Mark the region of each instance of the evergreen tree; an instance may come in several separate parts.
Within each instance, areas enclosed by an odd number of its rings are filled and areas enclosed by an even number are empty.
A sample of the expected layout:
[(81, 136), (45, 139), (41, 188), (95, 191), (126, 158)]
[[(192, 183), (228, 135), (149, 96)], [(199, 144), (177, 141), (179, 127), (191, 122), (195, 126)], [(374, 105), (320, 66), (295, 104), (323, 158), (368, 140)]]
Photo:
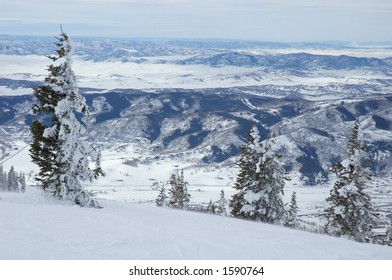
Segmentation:
[(216, 213), (216, 206), (214, 202), (213, 203), (211, 199), (207, 207), (207, 213), (214, 214)]
[(392, 218), (389, 222), (389, 224), (387, 228), (386, 233), (385, 243), (390, 246), (392, 246)]
[(187, 190), (187, 185), (189, 184), (185, 181), (183, 171), (183, 169), (180, 174), (172, 174), (169, 182), (171, 186), (169, 190), (170, 199), (169, 206), (171, 207), (178, 208), (182, 209), (187, 207), (187, 205), (189, 202), (191, 197)]
[(220, 199), (216, 202), (218, 210), (217, 208), (217, 210), (220, 214), (226, 216), (227, 214), (227, 206), (228, 202), (225, 196), (224, 190), (221, 190), (220, 195)]
[(9, 173), (8, 171), (7, 180), (7, 189), (8, 191), (17, 192), (19, 191), (18, 177), (13, 166), (11, 166)]
[(376, 220), (369, 195), (364, 192), (367, 182), (370, 178), (368, 173), (365, 167), (366, 161), (364, 154), (365, 150), (360, 141), (360, 123), (358, 119), (354, 125), (352, 131), (351, 136), (348, 142), (347, 149), (348, 157), (334, 166), (331, 170), (336, 174), (337, 179), (332, 190), (330, 191), (330, 195), (327, 199), (330, 205), (326, 210), (327, 222), (325, 226), (327, 233), (337, 236), (347, 236), (351, 239), (361, 242), (369, 242), (371, 238), (371, 230)]
[(159, 192), (158, 196), (156, 200), (156, 205), (160, 207), (164, 207), (167, 206), (167, 199), (166, 190), (164, 186), (162, 186)]
[(291, 200), (287, 214), (286, 220), (284, 225), (287, 227), (296, 228), (299, 226), (297, 218), (298, 208), (296, 198), (296, 194), (294, 191), (291, 198)]
[(0, 191), (2, 191), (6, 190), (6, 175), (4, 173), (3, 167), (0, 163)]
[[(57, 197), (70, 200), (81, 206), (99, 207), (98, 203), (91, 199), (87, 193), (82, 189), (81, 181), (92, 180), (104, 174), (100, 166), (100, 154), (95, 147), (89, 145), (80, 138), (85, 130), (76, 117), (76, 114), (88, 114), (88, 109), (84, 98), (79, 94), (75, 75), (72, 69), (72, 56), (73, 50), (69, 36), (62, 31), (57, 43), (56, 56), (48, 56), (54, 62), (48, 67), (49, 75), (45, 80), (45, 84), (34, 89), (36, 103), (33, 107), (33, 111), (40, 119), (32, 123), (31, 128), (33, 139), (30, 149), (30, 153), (33, 162), (39, 166), (39, 172), (36, 178), (44, 190), (51, 193)], [(89, 165), (90, 161), (95, 162), (95, 168), (91, 169)]]
[(239, 161), (239, 167), (240, 169), (235, 182), (234, 187), (237, 191), (232, 197), (229, 203), (231, 210), (231, 214), (237, 217), (241, 217), (245, 216), (241, 210), (243, 206), (246, 202), (244, 198), (245, 191), (249, 186), (254, 179), (255, 175), (255, 167), (257, 160), (257, 154), (254, 150), (256, 146), (259, 146), (259, 133), (256, 126), (254, 125), (248, 135), (248, 141), (241, 146), (241, 153)]
[(241, 147), (241, 155), (239, 164), (240, 168), (234, 187), (238, 191), (232, 197), (230, 204), (233, 216), (247, 218), (269, 223), (282, 223), (285, 213), (282, 197), (284, 186), (284, 170), (279, 160), (280, 157), (274, 149), (274, 141), (273, 136), (261, 143), (259, 133), (255, 124), (248, 135), (248, 142)]
[(21, 172), (20, 173), (18, 179), (20, 187), (20, 191), (23, 192), (25, 192), (26, 188), (26, 182), (25, 173)]

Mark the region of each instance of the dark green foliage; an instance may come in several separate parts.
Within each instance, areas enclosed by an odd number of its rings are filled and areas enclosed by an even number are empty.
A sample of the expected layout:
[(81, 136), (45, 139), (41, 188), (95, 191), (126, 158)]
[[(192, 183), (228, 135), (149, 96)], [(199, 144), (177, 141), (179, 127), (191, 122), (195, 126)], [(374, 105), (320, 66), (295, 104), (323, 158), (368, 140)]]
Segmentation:
[(237, 192), (233, 194), (231, 199), (229, 203), (231, 210), (231, 214), (236, 217), (245, 217), (245, 213), (241, 212), (242, 207), (246, 204), (244, 197), (244, 190), (249, 183), (249, 180), (254, 176), (255, 170), (255, 163), (257, 159), (257, 156), (251, 148), (250, 146), (255, 140), (250, 131), (248, 135), (248, 142), (241, 146), (241, 155), (239, 161), (239, 167), (240, 169), (235, 182), (234, 187)]
[[(57, 43), (56, 56), (49, 56), (53, 63), (47, 69), (49, 73), (45, 80), (45, 84), (34, 89), (35, 103), (32, 109), (33, 113), (39, 118), (30, 125), (33, 139), (30, 149), (30, 154), (33, 162), (38, 166), (39, 170), (36, 180), (44, 190), (61, 199), (68, 199), (81, 206), (100, 207), (98, 203), (90, 198), (89, 194), (84, 191), (80, 181), (93, 180), (104, 174), (100, 166), (100, 152), (94, 147), (84, 142), (80, 136), (85, 132), (85, 128), (79, 121), (77, 116), (88, 113), (88, 108), (84, 98), (79, 93), (75, 74), (72, 69), (72, 47), (70, 38), (62, 31)], [(89, 168), (92, 160), (95, 164), (95, 169)]]
[[(56, 160), (57, 148), (59, 146), (58, 131), (60, 127), (60, 122), (54, 113), (55, 113), (55, 109), (59, 101), (66, 97), (65, 93), (59, 90), (63, 84), (59, 83), (57, 79), (62, 70), (60, 65), (56, 66), (52, 64), (48, 66), (49, 75), (45, 79), (45, 84), (34, 88), (35, 103), (32, 109), (33, 113), (39, 116), (41, 115), (48, 116), (50, 120), (49, 126), (45, 124), (43, 120), (36, 120), (31, 125), (31, 129), (33, 140), (29, 150), (32, 161), (34, 163), (40, 168), (36, 179), (44, 190), (48, 190), (49, 186), (57, 186), (51, 190), (55, 196), (58, 196), (60, 192), (60, 182), (53, 182), (53, 174), (57, 173), (61, 166)], [(47, 56), (54, 62), (61, 58), (63, 58), (66, 53), (63, 42), (69, 40), (68, 36), (62, 32), (56, 44), (58, 48), (56, 51), (59, 56)], [(44, 137), (44, 132), (48, 127), (52, 127), (57, 126), (56, 132)], [(58, 87), (58, 91), (54, 89)]]
[(297, 218), (298, 208), (296, 198), (296, 192), (293, 192), (290, 203), (289, 208), (287, 211), (286, 218), (286, 222), (285, 220), (284, 226), (293, 228), (297, 228), (298, 226), (298, 222)]
[(233, 216), (256, 220), (269, 223), (280, 223), (283, 221), (285, 212), (282, 199), (284, 184), (284, 178), (283, 176), (285, 172), (279, 160), (279, 156), (274, 149), (274, 138), (272, 137), (260, 143), (260, 136), (257, 128), (254, 124), (248, 136), (248, 142), (241, 147), (242, 152), (239, 163), (240, 169), (235, 182), (234, 187), (237, 191), (232, 197), (230, 201), (231, 213)]
[(183, 169), (180, 174), (172, 174), (169, 182), (171, 186), (169, 190), (169, 199), (170, 197), (169, 205), (170, 207), (184, 209), (182, 208), (186, 208), (188, 203), (189, 203), (191, 195), (188, 192), (187, 187), (188, 183), (187, 183), (184, 178)]
[(164, 186), (162, 186), (159, 192), (158, 196), (156, 200), (156, 206), (160, 207), (168, 205), (167, 204), (167, 199), (166, 190)]
[(33, 137), (33, 141), (30, 146), (30, 154), (33, 163), (34, 163), (39, 167), (39, 171), (36, 179), (44, 190), (48, 189), (52, 182), (49, 179), (54, 171), (59, 168), (55, 161), (55, 149), (57, 141), (55, 137), (43, 137), (44, 130), (48, 127), (47, 126), (38, 121), (34, 121), (31, 126), (31, 130)]
[(338, 163), (331, 169), (337, 177), (337, 179), (332, 190), (330, 191), (330, 195), (327, 199), (330, 205), (326, 210), (327, 222), (325, 226), (327, 233), (337, 236), (347, 236), (352, 239), (361, 242), (369, 242), (371, 238), (371, 231), (376, 219), (369, 195), (365, 193), (366, 183), (370, 178), (366, 168), (366, 162), (364, 154), (364, 148), (361, 143), (359, 136), (360, 128), (360, 122), (357, 120), (354, 125), (351, 136), (348, 142), (347, 147), (348, 158)]

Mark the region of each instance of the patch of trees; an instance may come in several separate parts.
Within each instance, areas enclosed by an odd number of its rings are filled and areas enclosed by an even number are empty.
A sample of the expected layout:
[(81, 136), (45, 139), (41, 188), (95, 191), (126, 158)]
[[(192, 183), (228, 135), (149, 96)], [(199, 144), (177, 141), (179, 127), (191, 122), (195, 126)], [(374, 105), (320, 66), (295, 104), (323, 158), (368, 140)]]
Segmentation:
[(21, 172), (17, 172), (13, 166), (12, 165), (10, 169), (8, 172), (4, 171), (3, 167), (4, 166), (0, 165), (0, 191), (17, 192), (25, 192), (26, 188), (26, 178), (25, 173)]
[[(172, 175), (170, 182), (171, 188), (168, 193), (162, 187), (157, 200), (157, 205), (198, 211), (210, 213), (227, 215), (238, 218), (285, 226), (297, 229), (306, 229), (309, 225), (298, 217), (298, 209), (296, 192), (292, 193), (290, 203), (284, 204), (282, 199), (286, 179), (285, 172), (280, 161), (281, 156), (278, 152), (278, 147), (275, 143), (274, 135), (261, 142), (259, 132), (255, 124), (248, 135), (248, 140), (241, 148), (241, 154), (238, 161), (239, 169), (234, 185), (235, 192), (228, 201), (225, 197), (222, 189), (220, 200), (214, 202), (211, 200), (207, 207), (188, 203), (190, 196), (187, 192), (187, 183), (184, 179), (183, 172), (179, 175)], [(370, 173), (367, 167), (368, 162), (364, 146), (361, 141), (361, 129), (359, 120), (356, 120), (353, 126), (350, 138), (347, 143), (347, 156), (329, 170), (336, 176), (336, 181), (327, 200), (329, 206), (325, 210), (326, 224), (312, 231), (339, 237), (344, 237), (358, 242), (369, 243), (378, 243), (392, 245), (392, 220), (383, 235), (375, 234), (374, 229), (378, 222), (378, 216), (373, 207), (370, 196), (366, 192), (370, 178)]]

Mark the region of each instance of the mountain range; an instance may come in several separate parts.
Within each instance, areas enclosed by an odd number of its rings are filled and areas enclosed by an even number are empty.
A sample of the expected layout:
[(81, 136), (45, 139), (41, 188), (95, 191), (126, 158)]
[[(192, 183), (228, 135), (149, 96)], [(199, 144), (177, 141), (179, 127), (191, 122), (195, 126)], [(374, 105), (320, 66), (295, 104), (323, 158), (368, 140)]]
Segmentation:
[[(158, 161), (167, 157), (196, 165), (233, 166), (252, 125), (256, 123), (264, 140), (272, 131), (276, 134), (286, 171), (299, 178), (306, 185), (317, 186), (330, 180), (328, 169), (345, 155), (345, 147), (354, 121), (358, 118), (362, 121), (363, 140), (368, 150), (371, 169), (375, 176), (388, 176), (392, 171), (392, 57), (381, 58), (344, 55), (316, 54), (303, 52), (285, 53), (270, 53), (271, 49), (283, 50), (295, 45), (251, 42), (191, 41), (125, 41), (89, 39), (75, 40), (76, 54), (80, 59), (97, 63), (118, 61), (122, 63), (177, 66), (200, 65), (206, 69), (216, 68), (223, 74), (233, 67), (237, 70), (229, 78), (236, 81), (236, 86), (188, 88), (173, 87), (136, 89), (130, 88), (79, 87), (91, 109), (90, 115), (82, 119), (87, 128), (87, 138), (105, 150), (112, 147), (113, 143), (136, 146), (143, 157), (125, 159), (123, 164), (133, 164), (140, 161)], [(30, 75), (24, 77), (8, 75), (0, 76), (0, 161), (5, 160), (22, 147), (19, 142), (30, 143), (29, 125), (37, 117), (29, 114), (34, 100), (32, 94), (18, 96), (2, 94), (2, 90), (29, 89), (42, 83)], [(48, 42), (50, 38), (0, 36), (0, 56), (49, 55), (51, 46)], [(295, 82), (283, 84), (267, 80), (264, 84), (244, 85), (243, 80), (264, 80), (265, 76), (272, 77), (278, 76)], [(337, 80), (320, 83), (307, 83), (308, 79), (322, 80), (326, 77), (339, 76)], [(333, 45), (333, 52), (353, 51), (347, 44), (339, 47)], [(319, 45), (315, 50), (324, 51), (330, 49), (331, 45)], [(348, 82), (340, 79), (355, 74), (357, 80)], [(309, 44), (302, 48), (316, 47)], [(303, 82), (296, 82), (299, 76)], [(190, 77), (195, 81), (199, 77)]]

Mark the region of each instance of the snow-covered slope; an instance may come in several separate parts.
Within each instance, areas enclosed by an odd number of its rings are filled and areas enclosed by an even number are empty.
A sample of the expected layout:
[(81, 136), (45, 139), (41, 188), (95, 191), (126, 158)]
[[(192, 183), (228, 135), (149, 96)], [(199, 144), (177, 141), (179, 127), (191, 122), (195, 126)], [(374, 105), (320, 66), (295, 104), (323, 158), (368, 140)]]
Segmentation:
[[(124, 174), (135, 166), (147, 166), (169, 160), (186, 163), (190, 165), (228, 165), (232, 164), (253, 123), (257, 124), (264, 140), (270, 131), (277, 131), (286, 170), (292, 173), (299, 173), (306, 185), (316, 185), (328, 180), (328, 169), (340, 158), (344, 157), (346, 142), (354, 120), (359, 117), (363, 121), (364, 139), (371, 157), (371, 168), (378, 177), (388, 175), (392, 169), (391, 136), (392, 120), (390, 116), (392, 98), (387, 94), (369, 97), (353, 97), (344, 101), (338, 100), (310, 101), (299, 98), (276, 98), (261, 96), (248, 88), (191, 90), (172, 89), (150, 92), (127, 89), (85, 95), (91, 110), (90, 117), (83, 119), (87, 126), (87, 138), (101, 147), (105, 154), (116, 153), (120, 159), (118, 169), (124, 170)], [(35, 117), (29, 114), (32, 103), (32, 96), (0, 97), (0, 162), (9, 158), (30, 141), (29, 125)]]
[(0, 259), (392, 259), (392, 249), (386, 246), (363, 244), (343, 239), (293, 230), (271, 225), (218, 216), (171, 209), (162, 209), (149, 204), (128, 204), (120, 202), (103, 201), (104, 209), (81, 208), (43, 196), (40, 191), (29, 187), (25, 194), (0, 193), (0, 228)]

